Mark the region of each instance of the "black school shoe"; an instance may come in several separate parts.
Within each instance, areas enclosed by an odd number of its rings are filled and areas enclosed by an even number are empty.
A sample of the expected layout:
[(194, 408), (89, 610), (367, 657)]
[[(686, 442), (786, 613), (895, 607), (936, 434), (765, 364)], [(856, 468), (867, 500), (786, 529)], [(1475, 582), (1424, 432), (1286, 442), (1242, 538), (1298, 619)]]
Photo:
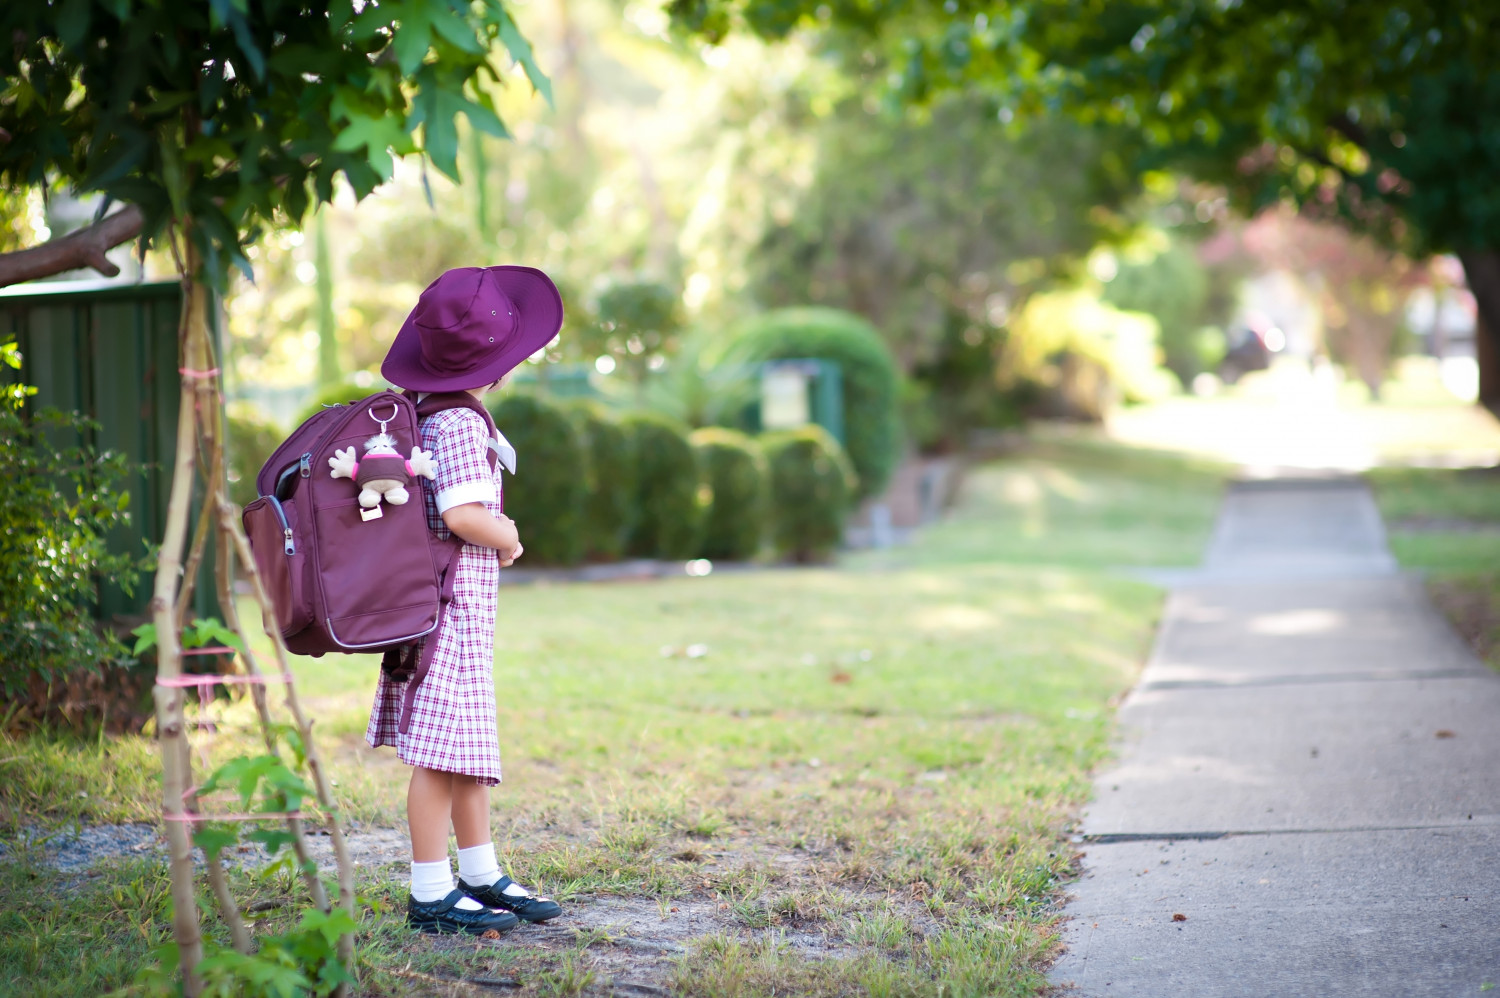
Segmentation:
[(534, 895), (516, 896), (505, 893), (505, 888), (515, 882), (503, 874), (494, 884), (487, 886), (472, 886), (462, 879), (458, 879), (458, 890), (489, 908), (496, 908), (511, 912), (519, 919), (534, 923), (543, 922), (559, 916), (562, 912), (561, 905), (550, 899)]
[(467, 910), (455, 906), (466, 897), (465, 891), (455, 889), (439, 901), (422, 903), (409, 896), (407, 925), (422, 932), (439, 934), (464, 932), (475, 935), (482, 935), (489, 931), (505, 932), (519, 925), (519, 918), (507, 911), (494, 911), (487, 907), (476, 910)]

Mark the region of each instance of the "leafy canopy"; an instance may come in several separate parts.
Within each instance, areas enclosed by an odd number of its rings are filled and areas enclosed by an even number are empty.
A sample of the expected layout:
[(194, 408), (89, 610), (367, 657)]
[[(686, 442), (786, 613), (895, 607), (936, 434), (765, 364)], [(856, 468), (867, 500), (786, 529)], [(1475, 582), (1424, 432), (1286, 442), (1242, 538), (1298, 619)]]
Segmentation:
[(1500, 247), (1500, 190), (1490, 180), (1500, 169), (1500, 71), (1492, 55), (1500, 29), (1500, 6), (1488, 0), (951, 0), (893, 0), (876, 4), (814, 0), (676, 0), (668, 6), (679, 26), (714, 40), (741, 25), (766, 37), (779, 37), (800, 26), (830, 24), (867, 43), (866, 56), (884, 60), (890, 94), (906, 103), (924, 103), (943, 90), (975, 86), (996, 98), (1001, 119), (1066, 109), (1086, 120), (1122, 124), (1140, 131), (1151, 142), (1137, 167), (1175, 166), (1224, 183), (1248, 207), (1288, 198), (1420, 251)]
[(493, 57), (502, 49), (519, 63), (534, 87), (550, 99), (550, 85), (501, 0), (63, 0), (5, 0), (0, 12), (0, 130), (0, 187), (64, 183), (142, 208), (148, 240), (172, 220), (185, 222), (211, 280), (222, 284), (230, 264), (250, 274), (244, 250), (268, 225), (299, 223), (315, 204), (330, 200), (339, 174), (360, 199), (393, 174), (393, 156), (419, 152), (444, 174), (457, 179), (458, 115), (487, 135), (507, 135), (486, 85), (501, 80)]

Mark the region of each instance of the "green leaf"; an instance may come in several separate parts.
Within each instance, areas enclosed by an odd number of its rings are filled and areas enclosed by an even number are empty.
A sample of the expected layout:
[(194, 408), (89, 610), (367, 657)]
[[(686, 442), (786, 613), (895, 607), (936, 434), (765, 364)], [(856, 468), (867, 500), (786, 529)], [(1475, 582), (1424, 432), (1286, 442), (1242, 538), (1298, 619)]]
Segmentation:
[(399, 19), (392, 47), (401, 73), (405, 76), (411, 76), (420, 68), (430, 50), (431, 34), (431, 24), (425, 0), (412, 0), (400, 8)]
[(476, 55), (483, 55), (488, 48), (476, 36), (474, 29), (468, 22), (448, 11), (439, 9), (433, 12), (431, 25), (438, 35), (461, 50)]
[(353, 111), (348, 123), (340, 130), (333, 143), (334, 150), (351, 152), (364, 149), (370, 166), (384, 180), (389, 179), (394, 168), (390, 150), (399, 147), (407, 141), (407, 134), (397, 121), (390, 116), (370, 117)]
[[(256, 43), (244, 11), (235, 9), (229, 17), (229, 23), (239, 48), (245, 56), (256, 79), (264, 79), (266, 68), (265, 57)], [(236, 6), (241, 6), (246, 0), (233, 0)]]
[(230, 949), (222, 949), (205, 956), (198, 964), (196, 970), (214, 994), (260, 994), (291, 998), (307, 992), (312, 986), (306, 975), (296, 968), (269, 958), (266, 954), (246, 955)]
[(550, 80), (542, 71), (536, 62), (532, 47), (508, 14), (502, 12), (499, 16), (499, 30), (500, 40), (515, 61), (521, 65), (534, 90), (542, 95), (549, 105), (553, 103), (553, 98)]
[(341, 32), (350, 22), (354, 16), (352, 0), (331, 0), (328, 13), (330, 30), (335, 34)]
[(318, 933), (330, 947), (335, 946), (341, 934), (358, 930), (357, 924), (343, 908), (335, 906), (327, 913), (314, 908), (305, 911), (296, 929), (298, 933)]
[(296, 835), (284, 829), (268, 828), (261, 828), (249, 832), (246, 837), (250, 840), (261, 844), (271, 856), (275, 856), (283, 846), (290, 846), (296, 839)]
[(198, 826), (192, 837), (194, 844), (202, 849), (209, 862), (216, 861), (223, 850), (236, 844), (239, 838), (237, 830), (233, 825), (215, 823)]
[[(198, 618), (193, 621), (192, 627), (184, 631), (184, 644), (190, 647), (204, 647), (216, 644), (234, 648), (242, 653), (246, 652), (242, 638), (216, 618)], [(190, 631), (193, 635), (192, 644), (188, 645), (187, 635)]]
[(472, 127), (495, 138), (509, 138), (509, 133), (500, 117), (494, 111), (488, 94), (482, 93), (478, 101), (471, 101), (460, 98), (460, 109), (467, 117)]
[(131, 653), (138, 656), (143, 652), (157, 644), (156, 628), (154, 623), (145, 623), (129, 632), (138, 638)]
[(88, 33), (91, 20), (92, 0), (64, 0), (57, 12), (56, 21), (58, 38), (65, 48), (72, 49), (78, 47)]
[(457, 161), (458, 141), (455, 119), (456, 112), (462, 108), (465, 102), (449, 92), (442, 90), (431, 92), (431, 109), (425, 117), (423, 126), (424, 150), (436, 168), (455, 182), (459, 180)]
[(169, 134), (164, 127), (158, 145), (161, 162), (161, 178), (168, 195), (174, 217), (181, 218), (185, 217), (188, 195), (186, 174), (182, 158), (182, 149), (176, 137)]

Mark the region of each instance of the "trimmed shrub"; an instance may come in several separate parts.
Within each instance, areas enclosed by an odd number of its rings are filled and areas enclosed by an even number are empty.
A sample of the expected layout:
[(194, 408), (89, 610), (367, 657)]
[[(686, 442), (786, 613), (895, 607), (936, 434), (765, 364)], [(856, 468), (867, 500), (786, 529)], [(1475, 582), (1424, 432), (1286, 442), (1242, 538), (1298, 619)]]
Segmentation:
[(242, 507), (257, 498), (255, 477), (266, 461), (286, 435), (274, 425), (251, 415), (229, 415), (225, 421), (225, 442), (230, 499)]
[(766, 460), (755, 440), (737, 431), (710, 427), (693, 432), (689, 439), (697, 452), (703, 477), (712, 495), (704, 520), (698, 556), (711, 559), (748, 560), (758, 553), (765, 533), (768, 493)]
[(901, 444), (898, 389), (899, 377), (895, 361), (878, 331), (859, 315), (831, 308), (808, 307), (773, 310), (750, 320), (738, 328), (728, 358), (744, 363), (777, 359), (816, 358), (836, 362), (841, 369), (844, 427), (848, 458), (857, 473), (858, 485), (850, 500), (877, 494), (884, 488), (899, 459)]
[(650, 413), (638, 413), (625, 417), (623, 426), (632, 439), (636, 462), (635, 514), (629, 535), (628, 552), (634, 556), (670, 559), (688, 559), (696, 556), (703, 510), (707, 497), (700, 494), (700, 475), (696, 454), (683, 427), (671, 419)]
[(488, 406), (498, 427), (517, 452), (517, 474), (503, 477), (505, 513), (516, 522), (525, 552), (522, 560), (528, 564), (574, 565), (582, 558), (586, 462), (582, 439), (567, 410), (539, 396), (518, 393), (505, 396)]
[(339, 382), (317, 389), (293, 422), (294, 426), (299, 425), (328, 406), (358, 400), (382, 390), (386, 387), (385, 381), (377, 381), (363, 388), (351, 381)]
[(598, 561), (616, 561), (625, 554), (635, 501), (636, 463), (633, 447), (633, 437), (599, 405), (584, 400), (571, 404), (569, 410), (580, 432), (585, 452), (585, 476), (586, 492), (583, 505), (583, 545), (585, 558)]
[(770, 471), (771, 530), (778, 553), (797, 562), (826, 561), (842, 540), (844, 524), (855, 488), (855, 474), (848, 459), (836, 440), (821, 427), (812, 426), (768, 434), (761, 438)]

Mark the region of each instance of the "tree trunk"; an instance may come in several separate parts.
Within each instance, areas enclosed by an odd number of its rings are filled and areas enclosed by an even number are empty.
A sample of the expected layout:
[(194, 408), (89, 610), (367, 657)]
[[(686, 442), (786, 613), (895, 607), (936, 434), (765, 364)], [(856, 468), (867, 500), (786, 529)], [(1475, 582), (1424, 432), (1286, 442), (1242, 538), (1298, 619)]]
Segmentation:
[(87, 227), (32, 248), (0, 254), (0, 287), (31, 280), (35, 280), (86, 267), (91, 267), (108, 277), (118, 276), (120, 268), (105, 256), (106, 251), (139, 236), (143, 223), (143, 214), (135, 205), (128, 206)]
[(336, 384), (341, 376), (337, 338), (337, 325), (334, 306), (333, 266), (328, 230), (328, 207), (323, 207), (314, 216), (314, 245), (316, 275), (317, 325), (319, 340), (319, 381), (323, 386)]
[[(162, 790), (173, 904), (173, 932), (183, 976), (184, 993), (190, 998), (200, 994), (202, 985), (196, 969), (203, 951), (194, 880), (191, 833), (184, 796), (192, 783), (184, 710), (185, 688), (157, 685), (154, 690), (157, 708), (157, 727), (163, 762)], [(197, 435), (195, 393), (190, 374), (181, 375), (179, 419), (174, 467), (165, 527), (158, 556), (151, 609), (157, 637), (157, 679), (174, 679), (182, 675), (182, 659), (175, 611), (193, 487)], [(183, 276), (183, 295), (179, 357), (186, 370), (202, 370), (208, 357), (203, 303), (198, 299), (190, 265)]]
[(1479, 402), (1500, 415), (1500, 250), (1475, 250), (1459, 252), (1459, 258), (1464, 267), (1466, 282), (1477, 303), (1477, 320), (1475, 332), (1476, 359), (1479, 371)]

